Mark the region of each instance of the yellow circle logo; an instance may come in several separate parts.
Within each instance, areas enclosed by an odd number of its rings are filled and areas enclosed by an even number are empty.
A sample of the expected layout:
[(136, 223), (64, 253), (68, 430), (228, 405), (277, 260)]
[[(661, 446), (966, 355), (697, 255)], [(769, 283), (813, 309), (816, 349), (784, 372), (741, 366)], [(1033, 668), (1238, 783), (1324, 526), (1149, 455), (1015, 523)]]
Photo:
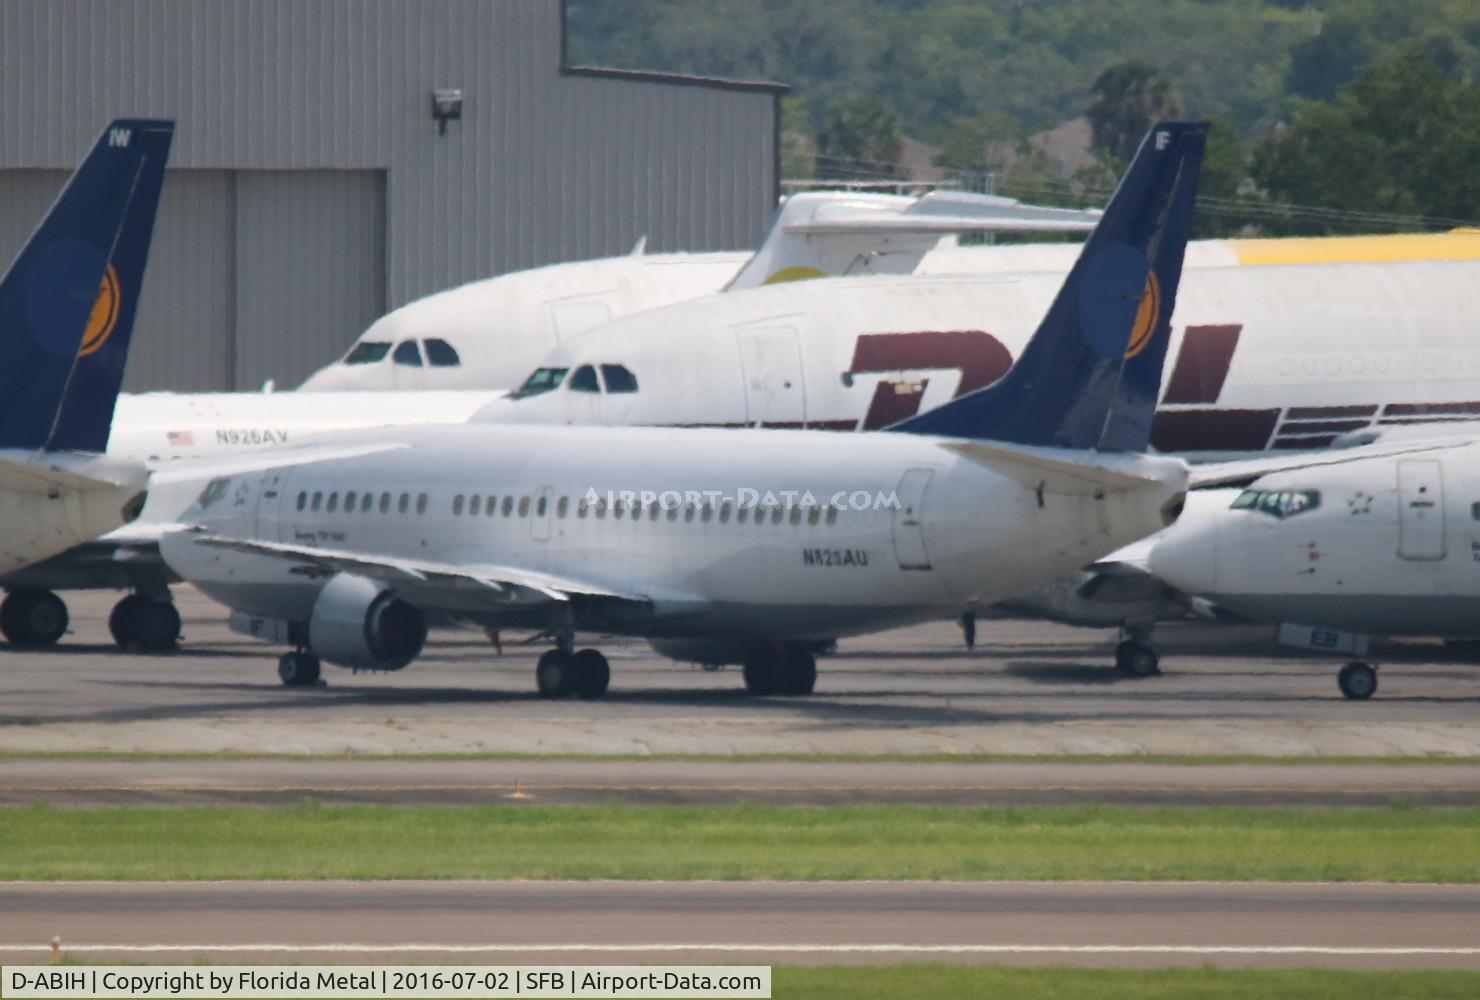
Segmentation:
[(79, 356), (88, 356), (100, 350), (111, 336), (117, 322), (121, 301), (119, 280), (111, 261), (107, 267), (83, 337)]
[(1134, 358), (1142, 352), (1151, 341), (1156, 330), (1160, 312), (1160, 301), (1161, 295), (1158, 281), (1155, 272), (1149, 272), (1145, 289), (1137, 313), (1125, 356), (1126, 359)]

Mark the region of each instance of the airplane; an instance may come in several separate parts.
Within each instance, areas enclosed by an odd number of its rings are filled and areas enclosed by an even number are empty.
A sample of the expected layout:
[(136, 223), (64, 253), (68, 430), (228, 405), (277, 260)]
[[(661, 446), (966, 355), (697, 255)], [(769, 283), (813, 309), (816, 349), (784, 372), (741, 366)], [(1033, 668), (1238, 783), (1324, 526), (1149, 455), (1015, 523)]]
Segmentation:
[[(0, 282), (0, 401), (0, 572), (12, 571), (76, 545), (133, 519), (141, 507), (148, 473), (142, 466), (103, 456), (123, 366), (116, 340), (125, 339), (147, 253), (175, 123), (141, 119), (117, 119), (108, 124)], [(0, 629), (15, 642), (65, 630), (66, 608), (42, 593), (15, 589), (0, 605)]]
[(755, 253), (646, 254), (644, 239), (627, 256), (558, 264), (482, 279), (408, 303), (373, 322), (340, 359), (307, 377), (297, 391), (513, 388), (550, 349), (620, 318), (705, 295), (834, 275), (910, 274), (931, 251), (957, 234), (1083, 234), (1092, 227), (1099, 213), (1025, 205), (1009, 198), (943, 190), (916, 197), (860, 192), (805, 192), (789, 196), (778, 209), (765, 240)]
[(1278, 623), (1277, 637), (1283, 644), (1353, 657), (1338, 673), (1338, 688), (1347, 699), (1369, 699), (1377, 689), (1377, 668), (1366, 659), (1371, 636), (1427, 636), (1458, 640), (1480, 639), (1480, 618), (1474, 610), (1480, 592), (1480, 445), (1471, 426), (1427, 428), (1428, 439), (1404, 442), (1379, 455), (1357, 448), (1347, 461), (1261, 476), (1241, 491), (1221, 491), (1222, 505), (1185, 524), (1178, 524), (1157, 539), (1148, 554), (1149, 571), (1165, 583), (1249, 619)]
[[(478, 418), (521, 423), (742, 426), (870, 430), (933, 408), (993, 381), (1005, 372), (1052, 301), (1058, 278), (1042, 272), (1021, 275), (834, 278), (825, 283), (772, 286), (694, 300), (619, 321), (551, 352), (510, 397), (491, 402)], [(1473, 339), (1473, 317), (1480, 312), (1480, 262), (1435, 260), (1189, 268), (1174, 320), (1172, 355), (1152, 433), (1154, 448), (1201, 462), (1331, 446), (1345, 436), (1383, 432), (1414, 422), (1459, 417), (1480, 407), (1480, 348)]]
[(361, 454), (212, 479), (184, 518), (189, 527), (165, 535), (160, 550), (175, 572), (233, 610), (233, 628), (296, 647), (278, 661), (286, 685), (317, 683), (323, 661), (359, 669), (400, 670), (420, 655), (430, 615), (451, 615), (489, 626), (542, 628), (557, 640), (536, 666), (537, 688), (544, 697), (603, 695), (611, 673), (599, 649), (574, 650), (577, 630), (638, 635), (675, 658), (743, 663), (747, 690), (757, 695), (811, 693), (817, 642), (955, 615), (968, 599), (993, 601), (1048, 581), (1173, 521), (1187, 489), (1187, 467), (1181, 460), (1145, 455), (1206, 138), (1205, 124), (1165, 123), (1152, 127), (1037, 332), (1010, 372), (992, 385), (880, 432), (833, 436), (806, 431), (469, 425), (336, 435), (325, 447), (362, 448)]

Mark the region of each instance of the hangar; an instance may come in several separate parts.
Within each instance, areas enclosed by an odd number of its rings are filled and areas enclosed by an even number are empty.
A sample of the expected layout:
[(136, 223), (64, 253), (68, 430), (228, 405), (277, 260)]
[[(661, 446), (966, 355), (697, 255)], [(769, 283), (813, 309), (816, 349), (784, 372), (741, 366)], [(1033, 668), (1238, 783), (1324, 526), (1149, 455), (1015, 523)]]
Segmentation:
[(779, 85), (570, 66), (565, 57), (565, 4), (553, 0), (318, 0), (311, 4), (273, 1), (8, 0), (0, 10), (0, 258), (10, 260), (104, 124), (115, 116), (170, 117), (179, 121), (125, 386), (132, 391), (254, 389), (270, 379), (289, 387), (340, 352), (372, 319), (405, 302), (464, 281), (542, 264), (624, 253), (644, 236), (650, 251), (735, 249), (758, 244), (779, 192)]

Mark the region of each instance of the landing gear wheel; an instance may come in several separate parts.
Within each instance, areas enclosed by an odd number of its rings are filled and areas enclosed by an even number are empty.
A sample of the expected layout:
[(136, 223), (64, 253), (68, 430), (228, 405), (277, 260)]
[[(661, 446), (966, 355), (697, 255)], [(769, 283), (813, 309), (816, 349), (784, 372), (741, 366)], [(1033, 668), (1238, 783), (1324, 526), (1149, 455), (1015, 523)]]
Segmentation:
[(772, 644), (765, 644), (751, 651), (746, 657), (743, 663), (743, 675), (747, 692), (753, 696), (768, 696), (779, 692), (784, 674), (784, 652), (779, 646)]
[(128, 650), (134, 647), (139, 641), (136, 629), (143, 608), (151, 602), (141, 594), (130, 593), (118, 601), (110, 613), (108, 625), (111, 634), (120, 649)]
[(134, 593), (124, 597), (114, 606), (109, 618), (109, 629), (117, 645), (125, 651), (158, 652), (171, 651), (177, 648), (181, 625), (179, 613), (171, 602), (153, 600), (142, 594)]
[(1116, 669), (1138, 677), (1145, 677), (1159, 674), (1159, 655), (1155, 648), (1148, 644), (1137, 640), (1128, 640), (1119, 644), (1115, 652)]
[(1377, 691), (1378, 682), (1376, 670), (1367, 663), (1358, 661), (1347, 664), (1338, 673), (1338, 684), (1342, 693), (1348, 700), (1367, 700)]
[(817, 674), (815, 658), (812, 652), (802, 646), (795, 646), (788, 649), (786, 660), (786, 668), (781, 693), (796, 696), (810, 695), (814, 690)]
[(574, 691), (574, 680), (576, 672), (573, 666), (573, 658), (570, 654), (558, 649), (552, 649), (542, 654), (537, 663), (536, 678), (539, 696), (543, 698), (565, 698)]
[(66, 633), (69, 617), (65, 603), (53, 592), (45, 590), (17, 590), (9, 594), (0, 606), (0, 632), (13, 644), (25, 646), (52, 646)]
[(578, 697), (589, 700), (602, 697), (607, 691), (610, 678), (610, 668), (606, 657), (596, 649), (584, 649), (575, 653), (570, 659), (574, 691)]
[(290, 687), (315, 685), (319, 682), (321, 674), (321, 666), (319, 658), (314, 654), (303, 651), (295, 651), (284, 654), (279, 660), (278, 673), (283, 684)]
[(173, 603), (149, 600), (141, 609), (134, 626), (135, 637), (141, 650), (151, 652), (171, 651), (177, 648), (181, 627), (180, 616)]

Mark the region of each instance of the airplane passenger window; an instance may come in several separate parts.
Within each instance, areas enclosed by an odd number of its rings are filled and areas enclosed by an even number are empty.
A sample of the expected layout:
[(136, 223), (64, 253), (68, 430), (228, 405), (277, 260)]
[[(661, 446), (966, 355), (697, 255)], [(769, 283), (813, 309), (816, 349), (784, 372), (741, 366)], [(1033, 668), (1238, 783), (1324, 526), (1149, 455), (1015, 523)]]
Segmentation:
[(685, 523), (694, 521), (694, 516), (695, 510), (693, 506), (685, 505), (684, 514)]
[(301, 512), (305, 510), (307, 499), (307, 493), (301, 490), (297, 497), (296, 509)]
[(408, 340), (397, 345), (393, 355), (393, 360), (396, 364), (413, 367), (423, 367), (420, 351), (416, 341)]
[(820, 509), (813, 507), (808, 514), (808, 524), (814, 526), (818, 524), (820, 520)]
[(481, 499), (478, 495), (471, 495), (468, 500), (468, 513), (471, 515), (479, 515)]
[(485, 509), (485, 516), (490, 517), (495, 516), (497, 504), (496, 497), (490, 496), (486, 498)]
[(598, 519), (604, 519), (607, 512), (607, 506), (601, 501), (599, 500), (594, 503), (596, 515)]
[(434, 367), (455, 367), (460, 365), (460, 359), (455, 349), (447, 342), (439, 338), (430, 338), (423, 341), (423, 345), (428, 363)]
[(728, 523), (731, 516), (731, 502), (725, 499), (720, 506), (719, 515), (719, 522), (722, 524)]
[(1472, 506), (1471, 510), (1472, 514), (1472, 519), (1475, 520), (1480, 521), (1480, 502), (1475, 502)]
[(452, 503), (452, 513), (455, 515), (461, 515), (463, 511), (464, 501), (463, 495), (459, 494), (454, 497)]
[(773, 524), (778, 524), (782, 523), (783, 517), (783, 511), (780, 506), (776, 506), (772, 510), (771, 520)]
[(323, 495), (322, 492), (314, 492), (311, 503), (311, 512), (318, 512), (320, 509)]
[(667, 520), (670, 522), (676, 522), (678, 517), (678, 507), (674, 506), (667, 509)]
[(338, 491), (332, 491), (329, 495), (326, 510), (331, 513), (336, 511), (338, 506)]
[(346, 365), (368, 364), (381, 361), (388, 353), (391, 346), (389, 342), (375, 341), (364, 341), (354, 344), (343, 360)]
[(550, 391), (560, 386), (569, 368), (537, 368), (515, 392), (511, 393), (510, 398), (518, 399), (536, 395)]
[(838, 513), (836, 507), (829, 507), (826, 520), (829, 525), (836, 524)]
[(608, 393), (634, 393), (638, 391), (637, 379), (630, 370), (623, 365), (615, 364), (602, 364), (601, 373)]
[(380, 499), (379, 509), (382, 514), (388, 513), (390, 508), (391, 497), (389, 493), (382, 492)]
[(703, 506), (701, 518), (704, 523), (708, 523), (712, 521), (714, 512), (714, 507), (710, 504), (707, 503)]
[(601, 392), (597, 377), (595, 368), (589, 365), (583, 365), (575, 371), (569, 380), (568, 387), (571, 391), (594, 393)]
[(353, 513), (355, 509), (357, 494), (355, 491), (348, 491), (345, 496), (344, 510), (348, 513)]
[(417, 514), (424, 514), (426, 511), (428, 503), (428, 495), (424, 493), (418, 494), (416, 509)]
[(548, 507), (548, 496), (541, 495), (538, 499), (536, 507), (536, 512), (537, 516), (543, 516), (546, 514)]
[(518, 514), (522, 517), (528, 516), (530, 505), (530, 498), (526, 496), (519, 499), (518, 508)]
[(654, 502), (649, 505), (649, 520), (654, 522), (658, 520), (660, 512), (660, 505), (656, 502)]
[(506, 496), (502, 502), (502, 513), (504, 517), (512, 516), (514, 500), (512, 496)]
[(743, 524), (747, 522), (749, 512), (749, 508), (741, 506), (737, 511), (736, 516), (737, 523)]
[(399, 496), (398, 507), (398, 512), (404, 514), (408, 512), (409, 506), (409, 494), (404, 492)]
[(373, 495), (368, 491), (363, 494), (361, 502), (361, 513), (368, 513), (371, 511), (373, 499)]
[(558, 499), (556, 510), (557, 517), (564, 518), (568, 515), (569, 501), (569, 497), (563, 496)]
[(800, 507), (793, 507), (790, 512), (789, 518), (791, 525), (795, 526), (800, 525), (802, 514)]

